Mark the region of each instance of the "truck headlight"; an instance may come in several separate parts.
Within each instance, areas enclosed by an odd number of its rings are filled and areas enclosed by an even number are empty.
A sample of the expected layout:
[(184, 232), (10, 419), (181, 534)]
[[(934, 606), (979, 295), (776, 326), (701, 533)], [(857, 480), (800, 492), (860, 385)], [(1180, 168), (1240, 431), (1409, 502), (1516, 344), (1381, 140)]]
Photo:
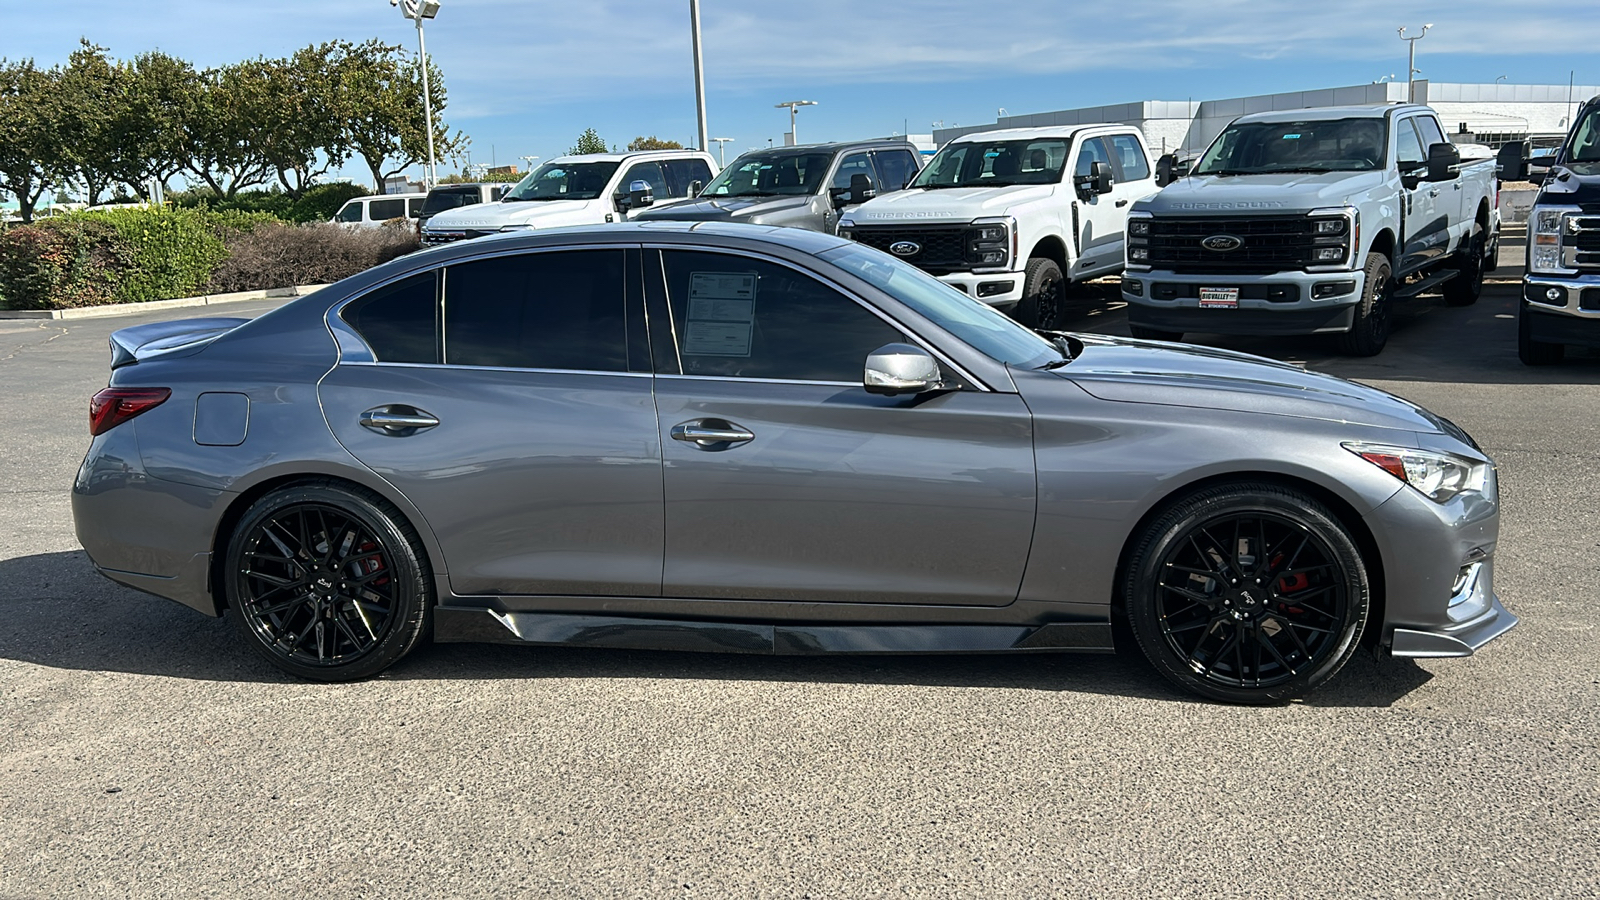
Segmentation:
[(1136, 211), (1130, 213), (1127, 220), (1125, 245), (1126, 251), (1125, 266), (1146, 269), (1150, 268), (1150, 252), (1149, 243), (1151, 232), (1151, 213)]
[(1007, 265), (1014, 251), (1015, 222), (1009, 217), (1002, 218), (974, 220), (965, 235), (965, 258), (969, 264), (985, 268), (1001, 268)]
[(1331, 208), (1314, 210), (1309, 213), (1309, 228), (1312, 246), (1310, 254), (1309, 265), (1317, 267), (1343, 266), (1355, 266), (1355, 255), (1359, 250), (1360, 227), (1358, 212), (1351, 208)]
[(1487, 464), (1449, 453), (1358, 442), (1347, 442), (1341, 446), (1398, 478), (1435, 502), (1443, 503), (1464, 491), (1483, 491), (1486, 482)]
[(1530, 272), (1545, 274), (1567, 274), (1576, 271), (1564, 265), (1562, 239), (1569, 216), (1579, 213), (1579, 208), (1572, 206), (1541, 206), (1534, 208), (1530, 217), (1528, 258)]

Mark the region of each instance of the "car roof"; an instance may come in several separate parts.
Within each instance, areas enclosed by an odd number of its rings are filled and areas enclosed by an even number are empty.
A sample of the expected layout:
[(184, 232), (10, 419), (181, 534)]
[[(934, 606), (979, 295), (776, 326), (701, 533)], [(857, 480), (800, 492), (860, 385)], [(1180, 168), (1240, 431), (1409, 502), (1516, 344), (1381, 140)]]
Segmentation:
[(812, 254), (820, 253), (842, 246), (852, 246), (852, 241), (832, 235), (796, 228), (710, 221), (683, 221), (662, 219), (563, 227), (502, 233), (443, 245), (414, 254), (415, 259), (427, 256), (446, 265), (452, 257), (478, 255), (487, 250), (533, 249), (552, 245), (610, 243), (636, 244), (642, 242), (663, 241), (673, 243), (693, 243), (696, 236), (735, 238), (746, 244), (766, 244)]
[(1264, 122), (1268, 123), (1329, 120), (1352, 118), (1383, 118), (1393, 113), (1406, 112), (1432, 112), (1429, 107), (1413, 104), (1374, 104), (1343, 106), (1318, 107), (1273, 111), (1249, 114), (1239, 117), (1236, 122)]
[(997, 140), (1020, 140), (1044, 138), (1071, 139), (1081, 132), (1104, 129), (1110, 131), (1131, 132), (1138, 131), (1134, 126), (1116, 123), (1088, 123), (1079, 125), (999, 129), (965, 134), (951, 140), (949, 144)]
[(710, 158), (710, 154), (698, 150), (688, 149), (672, 150), (626, 151), (625, 152), (566, 155), (554, 158), (545, 163), (604, 162), (619, 162), (631, 159), (656, 156), (663, 157), (679, 157)]
[(512, 186), (516, 182), (472, 182), (468, 183), (462, 183), (440, 184), (430, 189), (429, 193), (442, 190), (481, 188), (484, 187), (492, 187), (501, 185)]
[(426, 192), (407, 192), (405, 193), (393, 193), (387, 194), (365, 195), (351, 198), (347, 202), (370, 200), (421, 198), (426, 197)]

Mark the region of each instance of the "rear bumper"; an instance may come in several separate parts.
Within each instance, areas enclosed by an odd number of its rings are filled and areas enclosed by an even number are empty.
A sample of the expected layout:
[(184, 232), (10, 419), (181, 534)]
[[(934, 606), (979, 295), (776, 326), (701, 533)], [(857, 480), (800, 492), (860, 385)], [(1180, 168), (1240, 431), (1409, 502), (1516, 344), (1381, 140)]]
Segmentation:
[[(1354, 311), (1364, 290), (1364, 271), (1310, 273), (1294, 271), (1264, 275), (1186, 274), (1158, 270), (1124, 273), (1122, 298), (1128, 305), (1129, 323), (1165, 331), (1255, 335), (1291, 335), (1347, 332), (1352, 326)], [(1200, 308), (1199, 289), (1203, 287), (1240, 288), (1238, 308)], [(1316, 299), (1318, 287), (1336, 292)]]

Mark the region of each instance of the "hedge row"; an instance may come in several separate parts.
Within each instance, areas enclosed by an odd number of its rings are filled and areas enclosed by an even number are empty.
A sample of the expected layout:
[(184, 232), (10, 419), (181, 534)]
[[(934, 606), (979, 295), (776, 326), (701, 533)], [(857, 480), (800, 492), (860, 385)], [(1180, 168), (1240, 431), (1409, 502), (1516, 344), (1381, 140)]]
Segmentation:
[(0, 309), (59, 309), (134, 302), (335, 281), (418, 248), (411, 228), (388, 228), (353, 231), (333, 224), (288, 225), (267, 212), (173, 207), (149, 207), (77, 213), (28, 225), (0, 228)]

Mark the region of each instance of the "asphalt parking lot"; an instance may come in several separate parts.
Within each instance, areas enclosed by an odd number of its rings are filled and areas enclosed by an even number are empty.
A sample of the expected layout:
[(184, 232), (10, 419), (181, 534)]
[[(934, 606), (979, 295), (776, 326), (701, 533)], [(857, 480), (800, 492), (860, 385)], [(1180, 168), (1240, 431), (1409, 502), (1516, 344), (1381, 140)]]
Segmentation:
[[(87, 443), (86, 400), (106, 382), (106, 336), (117, 327), (189, 313), (0, 326), (0, 897), (703, 896), (1600, 897), (1600, 651), (1596, 631), (1600, 568), (1600, 353), (1577, 353), (1559, 368), (1525, 369), (1515, 357), (1515, 284), (1495, 284), (1467, 310), (1427, 298), (1400, 308), (1389, 348), (1373, 360), (1340, 358), (1321, 339), (1201, 339), (1369, 382), (1435, 409), (1468, 429), (1501, 465), (1505, 504), (1496, 584), (1522, 625), (1473, 659), (1413, 662), (1359, 656), (1330, 688), (1286, 708), (1232, 709), (1178, 695), (1137, 657), (775, 658), (458, 645), (432, 647), (373, 682), (332, 686), (294, 682), (252, 655), (232, 626), (96, 577), (74, 538), (67, 491)], [(1090, 287), (1073, 298), (1071, 328), (1126, 334), (1111, 288)], [(269, 307), (238, 305), (221, 314), (255, 315)]]

